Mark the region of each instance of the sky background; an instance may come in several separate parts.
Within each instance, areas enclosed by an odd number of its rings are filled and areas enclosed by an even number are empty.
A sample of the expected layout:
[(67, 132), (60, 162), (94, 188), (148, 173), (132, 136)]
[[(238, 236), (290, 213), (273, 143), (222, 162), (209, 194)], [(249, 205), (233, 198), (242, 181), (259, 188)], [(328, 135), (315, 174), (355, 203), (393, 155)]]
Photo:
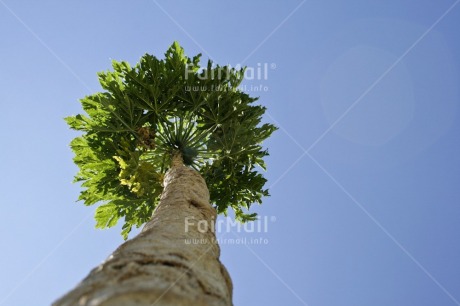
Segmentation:
[[(189, 56), (200, 53), (220, 64), (244, 64), (250, 67), (267, 64), (267, 79), (245, 80), (246, 89), (268, 108), (264, 121), (276, 123), (281, 128), (265, 144), (270, 153), (266, 175), (272, 195), (253, 210), (268, 218), (268, 231), (263, 233), (219, 232), (219, 238), (245, 237), (250, 240), (244, 245), (221, 243), (222, 259), (234, 281), (234, 305), (384, 306), (393, 305), (460, 305), (460, 123), (459, 112), (460, 38), (460, 0), (322, 1), (63, 1), (22, 1), (0, 0), (0, 170), (1, 213), (0, 306), (48, 305), (73, 287), (121, 243), (120, 227), (107, 230), (95, 230), (92, 216), (95, 208), (75, 203), (81, 187), (71, 183), (76, 170), (68, 144), (77, 134), (66, 127), (63, 117), (81, 112), (78, 99), (100, 90), (95, 73), (110, 68), (110, 59), (125, 60), (133, 64), (146, 52), (161, 57), (174, 40), (179, 41)], [(263, 244), (251, 244), (251, 239), (263, 240)]]

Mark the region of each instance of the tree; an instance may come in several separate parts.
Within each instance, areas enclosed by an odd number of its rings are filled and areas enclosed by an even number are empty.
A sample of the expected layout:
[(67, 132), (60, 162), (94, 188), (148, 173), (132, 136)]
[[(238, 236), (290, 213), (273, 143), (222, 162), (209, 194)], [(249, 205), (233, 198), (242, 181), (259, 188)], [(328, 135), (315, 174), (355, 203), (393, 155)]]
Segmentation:
[(122, 236), (126, 239), (133, 226), (139, 227), (146, 223), (140, 234), (122, 244), (105, 262), (95, 269), (73, 290), (57, 301), (53, 305), (231, 305), (232, 285), (228, 273), (219, 260), (220, 250), (213, 231), (217, 213), (227, 214), (229, 208), (233, 209), (236, 219), (243, 222), (255, 220), (257, 215), (247, 212), (252, 203), (261, 203), (263, 196), (268, 196), (268, 192), (264, 187), (266, 180), (258, 170), (265, 169), (264, 158), (268, 153), (260, 144), (277, 129), (271, 124), (260, 124), (266, 108), (252, 103), (257, 100), (237, 88), (243, 79), (245, 70), (215, 65), (209, 60), (206, 67), (200, 67), (200, 55), (188, 58), (176, 41), (167, 51), (163, 60), (148, 54), (144, 55), (136, 66), (132, 67), (126, 62), (112, 61), (113, 71), (100, 72), (97, 76), (104, 91), (80, 99), (85, 113), (65, 118), (71, 129), (83, 132), (70, 143), (75, 155), (74, 161), (80, 169), (74, 180), (82, 183), (83, 190), (78, 198), (86, 205), (99, 204), (95, 216), (97, 228), (112, 227), (123, 218)]

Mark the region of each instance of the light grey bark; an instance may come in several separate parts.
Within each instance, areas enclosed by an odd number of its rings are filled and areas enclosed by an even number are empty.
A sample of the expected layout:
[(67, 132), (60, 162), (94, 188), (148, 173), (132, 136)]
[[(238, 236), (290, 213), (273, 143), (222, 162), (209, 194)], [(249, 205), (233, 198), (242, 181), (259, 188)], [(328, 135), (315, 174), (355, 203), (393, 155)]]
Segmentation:
[(227, 306), (232, 305), (232, 283), (227, 271), (219, 260), (220, 252), (213, 229), (215, 224), (216, 212), (209, 202), (209, 193), (205, 181), (196, 171), (184, 166), (177, 159), (165, 176), (164, 187), (160, 202), (153, 215), (152, 219), (146, 224), (141, 233), (134, 238), (124, 243), (99, 266), (94, 269), (77, 287), (54, 303), (53, 306), (72, 306), (76, 305), (97, 306), (165, 306), (198, 305)]

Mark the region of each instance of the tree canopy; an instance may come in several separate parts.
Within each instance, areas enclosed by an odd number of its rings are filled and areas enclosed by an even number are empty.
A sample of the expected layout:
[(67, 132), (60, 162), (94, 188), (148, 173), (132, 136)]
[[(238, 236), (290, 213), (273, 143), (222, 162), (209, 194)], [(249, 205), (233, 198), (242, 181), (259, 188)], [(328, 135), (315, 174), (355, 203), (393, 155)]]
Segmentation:
[(256, 214), (247, 212), (253, 203), (261, 203), (263, 196), (268, 196), (268, 190), (263, 188), (266, 182), (258, 168), (265, 169), (264, 158), (269, 152), (261, 147), (262, 142), (277, 129), (273, 124), (260, 123), (266, 107), (254, 104), (257, 98), (252, 97), (238, 88), (244, 77), (244, 68), (237, 69), (226, 66), (214, 65), (209, 59), (205, 67), (200, 66), (201, 53), (191, 58), (186, 56), (182, 47), (175, 41), (166, 52), (163, 60), (146, 53), (134, 67), (123, 61), (112, 61), (113, 70), (97, 73), (103, 91), (87, 96), (80, 100), (85, 113), (65, 118), (70, 127), (83, 133), (71, 142), (71, 148), (75, 154), (74, 161), (79, 169), (74, 181), (81, 182), (83, 187), (79, 199), (86, 205), (100, 204), (95, 215), (97, 228), (113, 227), (121, 217), (125, 219), (121, 234), (126, 239), (133, 226), (139, 227), (149, 220), (161, 194), (163, 177), (170, 166), (172, 154), (181, 154), (185, 164), (197, 170), (204, 177), (210, 192), (211, 202), (218, 212), (226, 214), (229, 207), (233, 209), (238, 220), (243, 222), (256, 219)]

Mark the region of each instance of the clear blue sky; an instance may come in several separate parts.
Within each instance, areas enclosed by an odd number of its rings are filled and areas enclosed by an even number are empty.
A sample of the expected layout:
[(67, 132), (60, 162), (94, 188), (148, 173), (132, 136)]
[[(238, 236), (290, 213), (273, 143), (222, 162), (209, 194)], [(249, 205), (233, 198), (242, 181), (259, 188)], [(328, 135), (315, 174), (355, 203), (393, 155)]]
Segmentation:
[[(234, 281), (234, 305), (385, 306), (460, 305), (460, 120), (459, 116), (460, 92), (460, 0), (322, 1), (131, 1), (22, 1), (0, 0), (0, 87), (1, 199), (0, 306), (47, 305), (73, 287), (121, 243), (120, 228), (102, 231), (94, 229), (93, 208), (74, 202), (81, 188), (71, 182), (76, 171), (68, 144), (76, 134), (68, 129), (62, 118), (80, 112), (79, 98), (99, 90), (96, 72), (110, 68), (110, 59), (125, 60), (134, 63), (146, 52), (161, 56), (174, 40), (180, 41), (189, 56), (200, 52), (220, 64), (268, 65), (267, 78), (244, 82), (268, 109), (266, 120), (282, 127), (266, 144), (270, 150), (267, 176), (272, 195), (255, 211), (271, 218), (267, 233), (238, 233), (242, 237), (265, 240), (266, 244), (230, 245), (222, 242), (222, 258)], [(219, 238), (235, 238), (234, 233), (221, 231)]]

